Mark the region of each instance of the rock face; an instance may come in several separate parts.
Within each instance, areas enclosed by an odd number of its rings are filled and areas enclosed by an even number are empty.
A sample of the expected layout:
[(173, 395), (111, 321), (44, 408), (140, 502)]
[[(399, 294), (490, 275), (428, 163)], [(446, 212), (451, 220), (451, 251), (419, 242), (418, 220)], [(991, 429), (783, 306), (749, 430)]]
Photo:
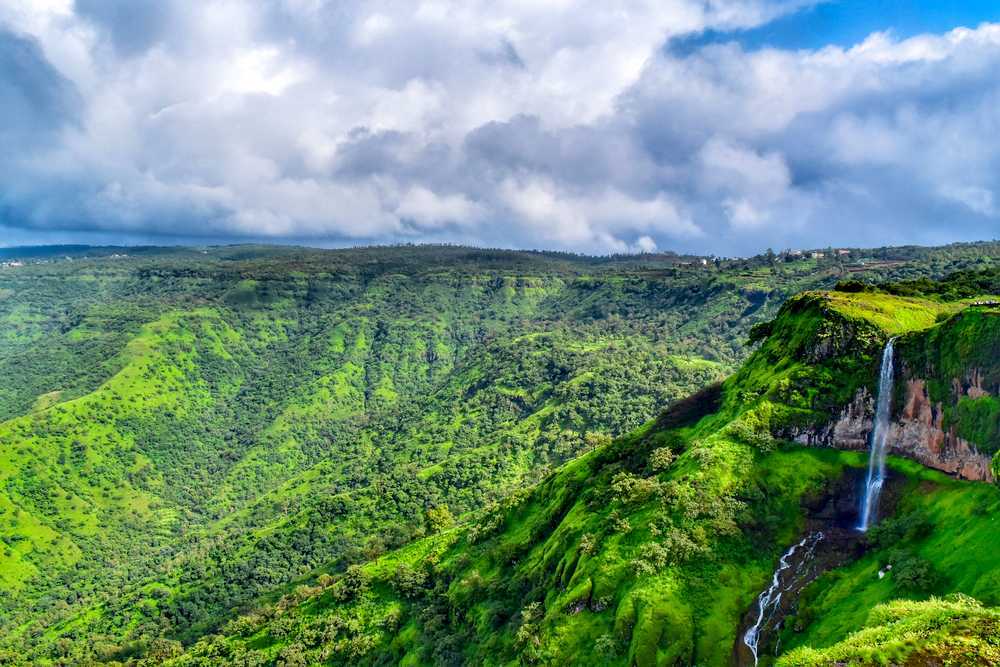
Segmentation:
[[(957, 435), (953, 425), (946, 429), (943, 423), (943, 411), (940, 403), (933, 404), (928, 394), (925, 379), (911, 378), (905, 381), (905, 392), (902, 410), (896, 415), (887, 437), (891, 453), (911, 458), (929, 467), (943, 471), (963, 479), (992, 482), (991, 457)], [(874, 397), (863, 388), (841, 412), (838, 418), (822, 426), (803, 429), (789, 434), (796, 442), (811, 446), (823, 446), (854, 450), (865, 450), (873, 427)], [(978, 372), (973, 371), (966, 382), (955, 379), (956, 395), (965, 395), (974, 398), (990, 394), (980, 385)]]
[(873, 427), (874, 397), (863, 387), (842, 411), (837, 419), (822, 426), (796, 430), (790, 434), (792, 440), (808, 446), (831, 447), (850, 450), (864, 450), (868, 448), (868, 440)]
[[(990, 456), (981, 452), (972, 444), (956, 435), (954, 425), (945, 430), (943, 426), (943, 413), (940, 404), (932, 405), (927, 390), (925, 381), (917, 378), (906, 381), (904, 408), (889, 433), (891, 451), (913, 458), (925, 465), (953, 474), (963, 479), (993, 481)], [(988, 395), (975, 381), (964, 393), (972, 398)]]

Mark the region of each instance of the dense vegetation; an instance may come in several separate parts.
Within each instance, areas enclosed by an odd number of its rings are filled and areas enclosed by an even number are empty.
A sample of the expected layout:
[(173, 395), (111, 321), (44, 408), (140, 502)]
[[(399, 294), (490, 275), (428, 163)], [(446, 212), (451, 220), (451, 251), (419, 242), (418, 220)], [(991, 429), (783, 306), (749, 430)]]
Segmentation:
[[(527, 493), (516, 494), (478, 514), (471, 523), (422, 540), (335, 578), (321, 577), (282, 599), (227, 624), (222, 636), (203, 639), (176, 660), (177, 665), (240, 664), (481, 664), (587, 662), (618, 664), (729, 664), (743, 614), (766, 583), (782, 548), (796, 541), (809, 520), (809, 508), (843, 491), (843, 478), (865, 465), (865, 453), (797, 449), (774, 437), (793, 425), (823, 421), (861, 386), (873, 383), (881, 349), (889, 336), (938, 337), (969, 309), (965, 304), (880, 294), (807, 293), (786, 303), (760, 348), (734, 376), (672, 406), (656, 420), (564, 466)], [(992, 553), (996, 535), (992, 519), (1000, 504), (1000, 488), (963, 483), (902, 460), (893, 464), (901, 480), (896, 515), (867, 536), (865, 557), (825, 575), (809, 588), (797, 614), (786, 626), (786, 645), (826, 645), (863, 626), (870, 607), (893, 598), (959, 592), (996, 604), (1000, 571)], [(975, 617), (965, 642), (967, 664), (991, 664), (996, 636), (995, 612), (959, 597), (957, 602), (929, 602), (922, 608), (895, 602), (866, 621), (874, 626), (830, 649), (798, 649), (785, 663), (838, 664), (839, 656), (856, 655), (862, 664), (922, 652), (933, 655), (954, 646), (937, 633), (915, 648), (911, 638), (946, 612)], [(960, 359), (976, 364), (975, 344)], [(877, 569), (892, 565), (889, 577), (876, 577)], [(988, 330), (1000, 331), (996, 318)]]
[[(885, 334), (933, 326), (959, 307), (925, 287), (904, 298), (862, 291), (798, 297), (773, 324), (778, 307), (793, 293), (851, 279), (911, 284), (923, 277), (992, 265), (1000, 247), (980, 244), (934, 249), (882, 249), (817, 260), (774, 255), (707, 262), (671, 255), (605, 258), (438, 247), (382, 248), (330, 251), (253, 247), (190, 249), (85, 249), (6, 251), (25, 265), (0, 267), (0, 452), (0, 662), (164, 661), (207, 633), (223, 631), (225, 639), (201, 639), (179, 660), (207, 664), (239, 660), (307, 664), (314, 660), (444, 662), (593, 656), (608, 660), (725, 662), (741, 615), (770, 573), (776, 553), (802, 529), (802, 497), (825, 493), (864, 458), (855, 454), (782, 449), (771, 434), (783, 423), (817, 418), (870, 378), (874, 356)], [(952, 418), (991, 442), (990, 417), (977, 405)], [(766, 341), (742, 371), (721, 386), (712, 385), (744, 361), (750, 338)], [(792, 355), (816, 335), (833, 341), (823, 355)], [(661, 407), (707, 385), (711, 388), (649, 423)], [(830, 329), (831, 312), (851, 326)]]

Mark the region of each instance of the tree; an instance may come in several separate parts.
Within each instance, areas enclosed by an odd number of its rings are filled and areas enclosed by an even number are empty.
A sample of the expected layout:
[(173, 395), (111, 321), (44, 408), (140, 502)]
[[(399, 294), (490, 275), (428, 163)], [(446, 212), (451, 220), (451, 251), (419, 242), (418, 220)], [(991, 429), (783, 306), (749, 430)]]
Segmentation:
[(426, 513), (427, 522), (432, 533), (438, 533), (451, 527), (454, 523), (454, 519), (447, 505), (443, 504), (439, 506), (429, 508)]

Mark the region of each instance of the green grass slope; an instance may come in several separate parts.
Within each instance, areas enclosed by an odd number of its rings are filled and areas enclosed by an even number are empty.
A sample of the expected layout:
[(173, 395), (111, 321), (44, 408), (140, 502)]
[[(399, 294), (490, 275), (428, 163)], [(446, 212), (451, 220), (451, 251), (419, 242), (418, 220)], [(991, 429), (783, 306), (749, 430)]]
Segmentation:
[(944, 599), (933, 598), (925, 601), (897, 601), (878, 606), (872, 610), (863, 628), (839, 643), (825, 649), (795, 649), (776, 662), (781, 667), (850, 667), (864, 665), (927, 665), (988, 666), (1000, 663), (1000, 609), (985, 608), (975, 600), (956, 594)]
[[(215, 600), (239, 600), (232, 594), (254, 589), (265, 591), (276, 582), (272, 573), (295, 563), (318, 565), (372, 555), (431, 530), (428, 508), (443, 508), (460, 515), (509, 494), (550, 466), (608, 439), (603, 430), (621, 428), (617, 412), (650, 391), (643, 403), (680, 391), (687, 379), (718, 377), (713, 363), (688, 361), (682, 372), (677, 360), (629, 343), (616, 352), (632, 359), (642, 376), (615, 378), (627, 368), (606, 357), (616, 342), (597, 342), (567, 358), (567, 369), (580, 368), (553, 386), (535, 385), (536, 397), (524, 396), (521, 410), (496, 412), (497, 395), (484, 387), (463, 398), (470, 388), (470, 378), (464, 377), (432, 398), (436, 405), (449, 407), (448, 412), (432, 412), (385, 444), (391, 450), (359, 452), (352, 461), (348, 450), (340, 453), (343, 468), (338, 468), (337, 459), (326, 460), (296, 476), (242, 510), (229, 515), (208, 532), (209, 554), (200, 548), (177, 556), (168, 572), (157, 578), (160, 588), (140, 590), (103, 608), (100, 622), (92, 622), (89, 628), (143, 627), (145, 602), (159, 596), (158, 607), (165, 611)], [(492, 386), (506, 381), (508, 389), (527, 393), (525, 374), (532, 366), (545, 361), (557, 338), (545, 335), (529, 347), (523, 343), (500, 350), (493, 360), (478, 359), (474, 367), (484, 370)], [(361, 487), (350, 483), (375, 457), (389, 468)], [(186, 573), (199, 566), (205, 570), (202, 582), (193, 588)], [(54, 631), (79, 636), (78, 627), (58, 625)], [(644, 387), (650, 377), (663, 378), (661, 387)], [(599, 384), (589, 374), (607, 368)], [(470, 441), (473, 426), (482, 434)], [(496, 441), (488, 434), (502, 434)], [(163, 583), (170, 592), (163, 597)], [(397, 525), (404, 516), (406, 527)]]
[(799, 646), (827, 647), (864, 624), (871, 608), (901, 597), (916, 599), (956, 592), (971, 596), (988, 605), (1000, 605), (1000, 563), (996, 558), (996, 540), (1000, 532), (1000, 489), (993, 485), (960, 482), (937, 472), (925, 470), (910, 461), (897, 461), (893, 469), (906, 479), (894, 516), (883, 521), (869, 535), (870, 549), (857, 561), (824, 575), (804, 591), (797, 618), (788, 623), (781, 644), (788, 648)]
[[(230, 351), (241, 344), (239, 336), (210, 309), (169, 313), (144, 327), (122, 352), (121, 369), (91, 393), (38, 410), (0, 424), (0, 538), (5, 543), (0, 555), (0, 580), (8, 594), (30, 588), (36, 594), (46, 589), (46, 584), (72, 568), (100, 569), (101, 565), (153, 548), (171, 536), (178, 524), (178, 509), (163, 503), (195, 468), (195, 462), (162, 458), (162, 452), (143, 440), (143, 426), (166, 416), (178, 423), (196, 420), (209, 411), (216, 397), (234, 391), (239, 380)], [(209, 382), (201, 373), (210, 366), (216, 370)]]

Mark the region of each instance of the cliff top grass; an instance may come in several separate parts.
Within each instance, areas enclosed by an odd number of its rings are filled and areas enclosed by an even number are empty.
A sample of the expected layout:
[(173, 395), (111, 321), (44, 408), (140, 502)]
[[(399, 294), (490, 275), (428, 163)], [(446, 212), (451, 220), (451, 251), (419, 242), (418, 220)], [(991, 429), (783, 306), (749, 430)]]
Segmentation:
[(831, 667), (843, 665), (881, 665), (885, 664), (930, 665), (995, 665), (1000, 663), (1000, 610), (984, 607), (973, 599), (958, 594), (945, 599), (933, 598), (923, 601), (898, 600), (873, 608), (865, 627), (835, 645), (823, 649), (801, 648), (791, 651), (778, 660), (778, 667)]
[(942, 323), (953, 323), (960, 312), (980, 313), (984, 307), (969, 308), (975, 298), (947, 301), (937, 296), (903, 296), (868, 289), (860, 291), (808, 291), (789, 299), (774, 320), (757, 326), (751, 333), (751, 341), (761, 340), (762, 344), (740, 369), (725, 382), (723, 408), (706, 426), (713, 428), (742, 416), (764, 422), (760, 425), (771, 430), (822, 422), (849, 402), (863, 386), (873, 391), (882, 348), (890, 337), (920, 335), (941, 330)]
[(909, 297), (878, 293), (851, 293), (830, 291), (828, 292), (809, 292), (805, 295), (819, 295), (830, 309), (852, 319), (859, 319), (873, 324), (890, 336), (895, 336), (928, 328), (965, 308), (965, 302), (946, 302), (919, 297)]

